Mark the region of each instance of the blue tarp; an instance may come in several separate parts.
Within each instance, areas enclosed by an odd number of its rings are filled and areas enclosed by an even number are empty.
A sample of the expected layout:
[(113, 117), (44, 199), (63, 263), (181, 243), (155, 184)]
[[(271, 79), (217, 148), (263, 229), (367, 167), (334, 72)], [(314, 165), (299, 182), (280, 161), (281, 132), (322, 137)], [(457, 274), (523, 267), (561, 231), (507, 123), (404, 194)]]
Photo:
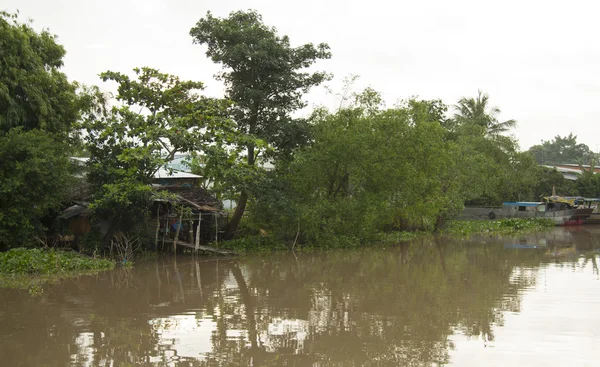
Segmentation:
[(503, 205), (510, 206), (524, 206), (535, 207), (544, 203), (534, 202), (503, 202)]

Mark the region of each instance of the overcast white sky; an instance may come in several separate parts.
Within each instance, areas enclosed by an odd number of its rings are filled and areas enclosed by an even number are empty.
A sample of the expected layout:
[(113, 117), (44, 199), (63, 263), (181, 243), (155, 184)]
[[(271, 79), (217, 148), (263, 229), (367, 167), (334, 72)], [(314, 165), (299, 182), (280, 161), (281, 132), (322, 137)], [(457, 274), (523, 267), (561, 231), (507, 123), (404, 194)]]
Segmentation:
[[(105, 70), (128, 72), (135, 66), (150, 66), (186, 78), (205, 82), (208, 95), (220, 95), (223, 87), (212, 77), (220, 68), (206, 59), (202, 46), (194, 45), (188, 31), (209, 10), (217, 16), (227, 16), (232, 10), (255, 9), (261, 13), (266, 24), (276, 27), (280, 33), (289, 35), (293, 44), (326, 42), (332, 47), (333, 59), (318, 63), (319, 68), (333, 73), (336, 78), (330, 85), (339, 90), (343, 78), (350, 74), (360, 75), (359, 88), (370, 86), (382, 92), (389, 105), (413, 95), (428, 99), (439, 98), (452, 105), (462, 96), (474, 96), (479, 88), (490, 94), (491, 102), (502, 109), (501, 119), (515, 118), (520, 124), (514, 132), (524, 149), (556, 135), (575, 134), (595, 152), (600, 148), (600, 46), (600, 3), (595, 1), (509, 0), (498, 1), (468, 0), (416, 0), (408, 1), (306, 0), (302, 1), (246, 0), (193, 1), (189, 0), (1, 0), (0, 8), (11, 12), (20, 9), (22, 19), (33, 18), (35, 28), (45, 27), (57, 35), (67, 51), (64, 70), (71, 79), (87, 84), (102, 84), (96, 75)], [(334, 105), (335, 100), (320, 89), (307, 96), (311, 105)]]

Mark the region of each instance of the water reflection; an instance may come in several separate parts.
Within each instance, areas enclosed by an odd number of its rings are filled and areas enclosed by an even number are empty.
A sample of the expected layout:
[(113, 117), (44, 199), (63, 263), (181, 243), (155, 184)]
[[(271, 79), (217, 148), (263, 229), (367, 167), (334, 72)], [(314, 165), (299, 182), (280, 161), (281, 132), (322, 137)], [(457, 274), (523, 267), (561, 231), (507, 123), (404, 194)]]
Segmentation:
[[(523, 310), (523, 302), (543, 293), (548, 281), (557, 282), (576, 271), (586, 275), (596, 288), (598, 278), (597, 251), (600, 246), (600, 228), (583, 227), (574, 230), (558, 229), (548, 233), (512, 238), (473, 238), (469, 242), (441, 238), (407, 243), (391, 248), (306, 254), (281, 254), (240, 259), (206, 260), (191, 258), (163, 259), (63, 283), (47, 288), (39, 298), (20, 291), (0, 289), (0, 359), (5, 365), (42, 366), (119, 366), (136, 365), (163, 366), (420, 366), (447, 365), (457, 361), (462, 365), (482, 365), (466, 355), (480, 356), (491, 348), (502, 349), (508, 338), (499, 339), (498, 334), (516, 330), (505, 325), (509, 319), (512, 325), (530, 309)], [(571, 283), (575, 305), (579, 294), (589, 304), (600, 300), (589, 288), (580, 288)], [(559, 322), (549, 317), (538, 322)], [(587, 317), (583, 305), (581, 317)], [(535, 314), (524, 321), (536, 319)]]

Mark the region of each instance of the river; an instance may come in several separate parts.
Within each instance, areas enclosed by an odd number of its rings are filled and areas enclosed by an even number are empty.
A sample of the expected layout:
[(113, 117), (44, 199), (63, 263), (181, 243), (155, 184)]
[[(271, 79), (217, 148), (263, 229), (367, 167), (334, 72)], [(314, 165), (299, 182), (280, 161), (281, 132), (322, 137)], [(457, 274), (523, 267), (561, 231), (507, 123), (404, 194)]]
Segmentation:
[(416, 366), (596, 366), (600, 347), (600, 277), (597, 265), (600, 246), (600, 227), (556, 228), (555, 230), (526, 236), (494, 238), (477, 237), (467, 240), (441, 238), (423, 239), (392, 247), (305, 253), (281, 253), (230, 259), (211, 259), (183, 256), (141, 262), (131, 269), (120, 269), (44, 286), (42, 295), (32, 296), (23, 290), (0, 289), (0, 366), (11, 366)]

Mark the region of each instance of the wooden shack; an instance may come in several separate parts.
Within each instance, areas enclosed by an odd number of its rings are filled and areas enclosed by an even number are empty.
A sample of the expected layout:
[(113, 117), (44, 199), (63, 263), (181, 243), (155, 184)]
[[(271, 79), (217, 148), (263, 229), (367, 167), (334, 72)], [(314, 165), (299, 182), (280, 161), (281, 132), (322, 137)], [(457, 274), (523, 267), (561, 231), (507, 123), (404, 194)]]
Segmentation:
[(227, 215), (222, 209), (222, 203), (212, 195), (202, 188), (196, 187), (176, 187), (164, 186), (157, 188), (158, 192), (163, 191), (173, 194), (165, 199), (161, 198), (155, 199), (151, 208), (152, 218), (148, 227), (154, 229), (154, 243), (157, 250), (175, 249), (178, 245), (198, 249), (209, 243), (218, 243), (222, 230), (227, 223)]

